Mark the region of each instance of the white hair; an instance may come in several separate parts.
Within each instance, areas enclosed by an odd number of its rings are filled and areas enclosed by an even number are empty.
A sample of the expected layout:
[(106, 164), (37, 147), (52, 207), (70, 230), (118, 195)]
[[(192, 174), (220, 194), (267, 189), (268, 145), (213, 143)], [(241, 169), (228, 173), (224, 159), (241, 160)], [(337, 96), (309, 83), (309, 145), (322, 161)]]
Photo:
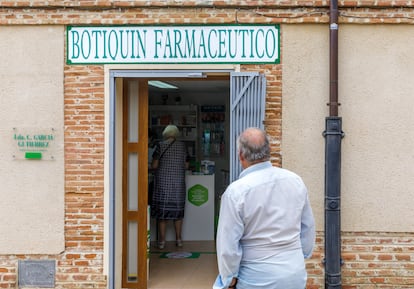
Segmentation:
[(164, 130), (162, 134), (163, 136), (163, 138), (167, 138), (172, 137), (177, 138), (179, 134), (179, 129), (174, 125), (168, 125)]

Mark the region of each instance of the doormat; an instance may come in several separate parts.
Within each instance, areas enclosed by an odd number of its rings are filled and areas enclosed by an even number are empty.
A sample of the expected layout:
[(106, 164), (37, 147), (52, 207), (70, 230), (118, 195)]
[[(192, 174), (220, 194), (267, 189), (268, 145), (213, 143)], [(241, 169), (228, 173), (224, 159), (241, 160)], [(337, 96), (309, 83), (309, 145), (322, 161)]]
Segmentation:
[(160, 255), (160, 258), (179, 259), (188, 258), (198, 258), (200, 255), (200, 253), (196, 252), (190, 252), (178, 251), (176, 252), (166, 252)]

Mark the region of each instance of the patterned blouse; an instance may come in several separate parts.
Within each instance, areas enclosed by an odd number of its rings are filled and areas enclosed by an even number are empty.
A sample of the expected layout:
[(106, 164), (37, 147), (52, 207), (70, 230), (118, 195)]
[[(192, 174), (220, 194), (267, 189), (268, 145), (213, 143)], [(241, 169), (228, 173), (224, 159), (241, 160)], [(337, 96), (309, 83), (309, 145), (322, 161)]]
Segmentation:
[(154, 159), (159, 161), (155, 176), (154, 187), (151, 211), (151, 215), (156, 218), (165, 220), (170, 219), (174, 220), (183, 218), (186, 194), (185, 176), (187, 157), (186, 147), (184, 143), (180, 141), (165, 140), (159, 143), (156, 148), (153, 157)]

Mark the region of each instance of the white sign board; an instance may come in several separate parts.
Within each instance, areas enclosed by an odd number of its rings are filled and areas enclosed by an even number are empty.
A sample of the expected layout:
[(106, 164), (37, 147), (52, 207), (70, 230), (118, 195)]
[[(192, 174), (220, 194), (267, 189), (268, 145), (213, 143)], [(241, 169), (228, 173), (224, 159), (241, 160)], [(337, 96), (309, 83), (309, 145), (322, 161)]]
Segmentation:
[(74, 64), (147, 63), (167, 63), (171, 64), (178, 63), (280, 63), (280, 30), (278, 25), (229, 25), (217, 26), (213, 25), (201, 26), (190, 26), (89, 26), (85, 27), (71, 26), (67, 27), (67, 64)]

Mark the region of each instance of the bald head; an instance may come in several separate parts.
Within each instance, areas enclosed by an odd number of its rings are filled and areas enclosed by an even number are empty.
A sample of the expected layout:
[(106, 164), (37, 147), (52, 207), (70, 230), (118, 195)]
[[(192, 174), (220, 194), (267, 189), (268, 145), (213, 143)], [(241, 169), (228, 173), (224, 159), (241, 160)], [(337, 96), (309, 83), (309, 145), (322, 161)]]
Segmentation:
[(270, 158), (270, 147), (268, 138), (266, 134), (262, 129), (252, 127), (243, 131), (240, 135), (238, 139), (238, 149), (240, 157), (250, 164), (264, 161), (268, 161)]

